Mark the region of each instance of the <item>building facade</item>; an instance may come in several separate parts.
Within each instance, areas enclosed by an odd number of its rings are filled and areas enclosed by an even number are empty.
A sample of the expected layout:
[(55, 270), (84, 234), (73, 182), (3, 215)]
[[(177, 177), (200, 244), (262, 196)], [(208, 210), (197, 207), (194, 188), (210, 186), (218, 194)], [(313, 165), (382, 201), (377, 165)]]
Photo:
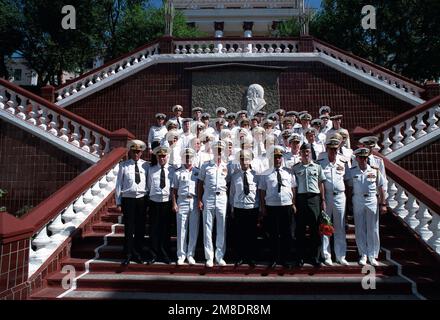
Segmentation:
[[(173, 0), (175, 9), (182, 11), (189, 24), (194, 25), (209, 36), (226, 37), (232, 36), (247, 37), (255, 36), (262, 37), (273, 36), (278, 22), (289, 20), (293, 17), (298, 17), (303, 10), (304, 4), (304, 0), (249, 0), (245, 1), (235, 0), (222, 1), (210, 0)], [(306, 11), (313, 11), (313, 9), (306, 9)]]

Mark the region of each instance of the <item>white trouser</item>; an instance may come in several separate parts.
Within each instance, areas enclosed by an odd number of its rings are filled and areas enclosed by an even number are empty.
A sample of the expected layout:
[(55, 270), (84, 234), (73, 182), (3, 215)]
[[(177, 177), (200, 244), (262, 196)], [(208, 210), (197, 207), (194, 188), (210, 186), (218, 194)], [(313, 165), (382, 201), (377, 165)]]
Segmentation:
[[(335, 195), (331, 193), (326, 194), (326, 213), (332, 220), (334, 228), (334, 250), (336, 255), (336, 259), (339, 260), (346, 255), (346, 243), (345, 220), (345, 215), (346, 197), (344, 191)], [(329, 237), (324, 235), (322, 239), (322, 251), (324, 259), (331, 258), (330, 239)]]
[(369, 257), (371, 256), (377, 259), (380, 250), (379, 227), (379, 215), (377, 198), (374, 196), (366, 197), (353, 195), (353, 210), (355, 226), (355, 230), (356, 242), (360, 256), (366, 255)]
[[(178, 212), (176, 216), (177, 230), (177, 258), (185, 258), (190, 256), (194, 257), (197, 242), (199, 227), (199, 214), (198, 203), (197, 198), (183, 198), (179, 197), (177, 205), (178, 205)], [(188, 239), (188, 245), (187, 242), (187, 234), (189, 234)]]
[(206, 260), (214, 260), (214, 255), (212, 239), (212, 231), (215, 218), (216, 221), (216, 244), (215, 257), (218, 262), (224, 257), (226, 249), (226, 244), (225, 237), (227, 198), (226, 193), (219, 195), (213, 195), (205, 193), (203, 197), (203, 215), (204, 247), (205, 256)]

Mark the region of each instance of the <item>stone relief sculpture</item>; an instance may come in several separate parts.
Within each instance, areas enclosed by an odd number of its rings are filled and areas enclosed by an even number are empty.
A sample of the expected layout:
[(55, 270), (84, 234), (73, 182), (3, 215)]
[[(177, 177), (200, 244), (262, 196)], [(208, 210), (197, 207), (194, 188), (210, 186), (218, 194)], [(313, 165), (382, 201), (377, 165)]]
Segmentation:
[(252, 84), (248, 87), (247, 94), (247, 107), (248, 117), (252, 117), (266, 105), (266, 103), (264, 99), (264, 90), (262, 86), (258, 84)]

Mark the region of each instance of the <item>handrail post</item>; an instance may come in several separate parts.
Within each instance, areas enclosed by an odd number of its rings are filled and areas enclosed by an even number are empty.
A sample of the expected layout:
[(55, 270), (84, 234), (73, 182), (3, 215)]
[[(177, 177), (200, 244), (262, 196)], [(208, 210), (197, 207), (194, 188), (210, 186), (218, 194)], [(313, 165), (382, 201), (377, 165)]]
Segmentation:
[(122, 128), (118, 130), (114, 131), (110, 134), (110, 148), (113, 149), (118, 147), (122, 147), (124, 148), (127, 146), (127, 142), (130, 140), (135, 138), (134, 134), (127, 130)]
[(52, 103), (56, 102), (55, 101), (55, 89), (53, 86), (49, 85), (48, 85), (41, 88), (41, 97), (47, 100)]
[(171, 36), (164, 36), (160, 38), (159, 42), (159, 46), (160, 54), (170, 54), (174, 53), (173, 50), (173, 37)]
[(298, 52), (312, 52), (314, 51), (313, 38), (312, 36), (300, 36), (298, 46)]

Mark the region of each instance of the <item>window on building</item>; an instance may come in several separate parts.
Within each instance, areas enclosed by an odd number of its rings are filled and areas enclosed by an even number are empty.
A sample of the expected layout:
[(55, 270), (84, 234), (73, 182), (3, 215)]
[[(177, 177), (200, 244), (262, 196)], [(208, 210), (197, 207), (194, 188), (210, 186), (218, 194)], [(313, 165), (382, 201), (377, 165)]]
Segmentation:
[(22, 70), (20, 69), (14, 69), (13, 76), (15, 81), (21, 81), (22, 79)]

